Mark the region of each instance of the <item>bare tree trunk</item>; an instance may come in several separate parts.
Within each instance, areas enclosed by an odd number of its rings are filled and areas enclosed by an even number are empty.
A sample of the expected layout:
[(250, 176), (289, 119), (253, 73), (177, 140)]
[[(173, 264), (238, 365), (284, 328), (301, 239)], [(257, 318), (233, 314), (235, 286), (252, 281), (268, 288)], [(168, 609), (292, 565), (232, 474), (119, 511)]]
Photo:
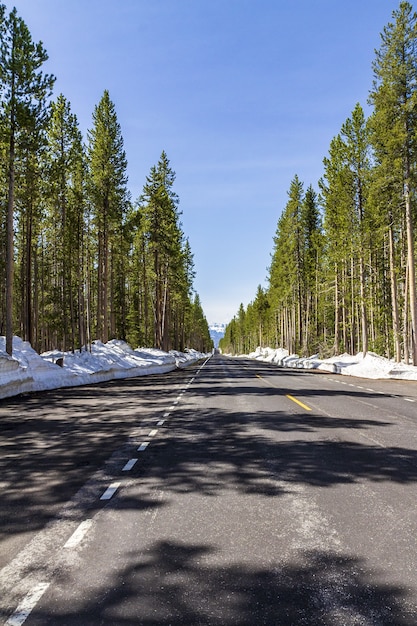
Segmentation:
[(403, 332), (404, 354), (404, 359), (406, 364), (409, 364), (410, 349), (409, 342), (409, 335), (408, 328), (409, 324), (408, 303), (408, 293), (409, 271), (409, 267), (407, 263), (406, 268), (406, 273), (404, 291), (403, 321)]
[(334, 331), (334, 354), (337, 355), (338, 353), (340, 340), (339, 327), (339, 294), (338, 275), (338, 271), (337, 264), (335, 264), (335, 282), (334, 305), (335, 312)]
[(393, 333), (395, 356), (396, 362), (401, 362), (401, 352), (400, 331), (398, 302), (397, 291), (397, 281), (395, 267), (394, 242), (394, 238), (392, 220), (392, 216), (390, 219), (390, 224), (388, 233), (389, 239), (389, 255), (390, 277), (391, 290), (392, 310), (392, 317)]
[(407, 241), (407, 263), (408, 271), (409, 293), (410, 304), (411, 324), (411, 347), (412, 361), (413, 365), (417, 365), (417, 307), (416, 288), (415, 265), (414, 243), (413, 222), (409, 189), (407, 182), (405, 192), (406, 221)]
[(360, 286), (360, 304), (361, 320), (362, 348), (363, 356), (366, 356), (368, 349), (368, 325), (366, 304), (365, 297), (365, 280), (364, 261), (362, 253), (361, 254), (359, 260)]
[(13, 349), (13, 290), (14, 266), (14, 232), (13, 228), (14, 206), (15, 165), (15, 122), (12, 103), (11, 125), (9, 143), (9, 161), (8, 184), (8, 198), (6, 228), (6, 330), (6, 350), (7, 354), (12, 355)]

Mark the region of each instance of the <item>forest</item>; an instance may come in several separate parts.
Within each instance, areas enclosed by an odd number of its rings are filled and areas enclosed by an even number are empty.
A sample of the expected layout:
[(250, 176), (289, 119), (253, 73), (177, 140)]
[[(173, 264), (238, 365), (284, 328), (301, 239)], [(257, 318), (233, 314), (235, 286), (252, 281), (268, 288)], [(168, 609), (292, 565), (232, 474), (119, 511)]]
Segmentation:
[(274, 237), (266, 288), (259, 285), (253, 301), (245, 308), (243, 304), (227, 327), (220, 345), (223, 352), (246, 354), (259, 346), (281, 347), (304, 356), (317, 354), (323, 358), (344, 353), (372, 352), (417, 366), (417, 309), (415, 259), (417, 206), (417, 16), (410, 3), (402, 1), (381, 33), (380, 44), (373, 61), (373, 83), (369, 89), (368, 116), (358, 102), (330, 144), (327, 156), (323, 160), (323, 175), (316, 190), (311, 184), (307, 188), (296, 174), (290, 183), (287, 204), (282, 208)]
[(14, 334), (27, 341), (39, 352), (54, 349), (73, 351), (89, 347), (94, 340), (124, 339), (134, 347), (145, 346), (166, 350), (192, 348), (205, 352), (213, 347), (199, 296), (193, 288), (194, 272), (193, 254), (180, 222), (179, 199), (174, 190), (175, 174), (164, 150), (145, 180), (141, 196), (133, 202), (128, 189), (127, 162), (122, 133), (113, 102), (107, 89), (92, 113), (91, 128), (84, 139), (69, 100), (62, 94), (53, 100), (54, 76), (45, 73), (43, 67), (48, 57), (42, 43), (35, 43), (27, 26), (14, 8), (8, 15), (4, 5), (0, 5), (0, 241), (0, 335), (6, 336), (6, 352), (12, 356)]

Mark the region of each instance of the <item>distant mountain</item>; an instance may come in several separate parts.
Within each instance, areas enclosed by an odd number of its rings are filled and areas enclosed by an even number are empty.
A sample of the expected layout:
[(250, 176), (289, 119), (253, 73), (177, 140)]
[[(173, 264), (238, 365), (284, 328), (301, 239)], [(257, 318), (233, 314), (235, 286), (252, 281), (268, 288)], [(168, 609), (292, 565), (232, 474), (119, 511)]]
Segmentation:
[(209, 326), (210, 336), (212, 339), (214, 343), (215, 348), (217, 348), (219, 344), (220, 339), (224, 336), (226, 325), (226, 324), (215, 323), (210, 325)]

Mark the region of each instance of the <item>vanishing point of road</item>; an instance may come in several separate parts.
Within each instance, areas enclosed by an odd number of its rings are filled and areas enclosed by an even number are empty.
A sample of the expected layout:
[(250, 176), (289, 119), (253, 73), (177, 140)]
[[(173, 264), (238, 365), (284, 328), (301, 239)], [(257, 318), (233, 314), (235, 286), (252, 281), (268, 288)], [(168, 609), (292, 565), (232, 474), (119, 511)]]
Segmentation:
[(412, 382), (367, 380), (317, 372), (291, 370), (246, 359), (217, 356), (169, 374), (115, 381), (105, 384), (32, 394), (0, 402), (0, 623), (9, 626), (177, 626), (181, 625), (246, 626), (415, 626), (417, 622), (417, 384)]

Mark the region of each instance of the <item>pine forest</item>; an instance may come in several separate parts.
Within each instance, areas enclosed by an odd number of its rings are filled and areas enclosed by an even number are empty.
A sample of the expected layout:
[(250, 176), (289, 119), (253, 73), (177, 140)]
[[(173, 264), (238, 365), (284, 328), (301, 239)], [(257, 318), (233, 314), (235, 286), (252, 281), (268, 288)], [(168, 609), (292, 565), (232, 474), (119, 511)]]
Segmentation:
[(259, 286), (253, 300), (246, 308), (242, 305), (228, 326), (220, 345), (223, 352), (248, 353), (260, 346), (281, 347), (304, 356), (318, 354), (323, 358), (337, 354), (373, 351), (383, 356), (417, 365), (417, 304), (415, 259), (417, 207), (417, 16), (409, 2), (401, 2), (381, 34), (380, 44), (373, 61), (373, 83), (370, 87), (366, 115), (363, 105), (352, 103), (352, 114), (342, 123), (339, 133), (331, 140), (327, 155), (323, 158), (323, 174), (316, 190), (310, 185), (306, 187), (296, 174), (290, 183), (287, 202), (278, 220), (265, 287)]
[(193, 289), (194, 272), (193, 255), (180, 221), (179, 200), (174, 190), (175, 174), (164, 151), (151, 169), (138, 199), (133, 202), (128, 190), (127, 161), (121, 129), (113, 103), (107, 89), (92, 113), (91, 128), (84, 139), (69, 100), (62, 94), (53, 100), (54, 76), (44, 73), (43, 66), (48, 57), (42, 43), (35, 43), (25, 23), (14, 9), (8, 16), (5, 5), (0, 5), (0, 100), (0, 158), (2, 182), (0, 186), (0, 335), (6, 335), (6, 352), (12, 354), (12, 335), (19, 335), (39, 352), (54, 349), (73, 351), (90, 346), (94, 340), (122, 339), (135, 346), (152, 346), (163, 350), (193, 348), (205, 352), (213, 347), (199, 297)]

